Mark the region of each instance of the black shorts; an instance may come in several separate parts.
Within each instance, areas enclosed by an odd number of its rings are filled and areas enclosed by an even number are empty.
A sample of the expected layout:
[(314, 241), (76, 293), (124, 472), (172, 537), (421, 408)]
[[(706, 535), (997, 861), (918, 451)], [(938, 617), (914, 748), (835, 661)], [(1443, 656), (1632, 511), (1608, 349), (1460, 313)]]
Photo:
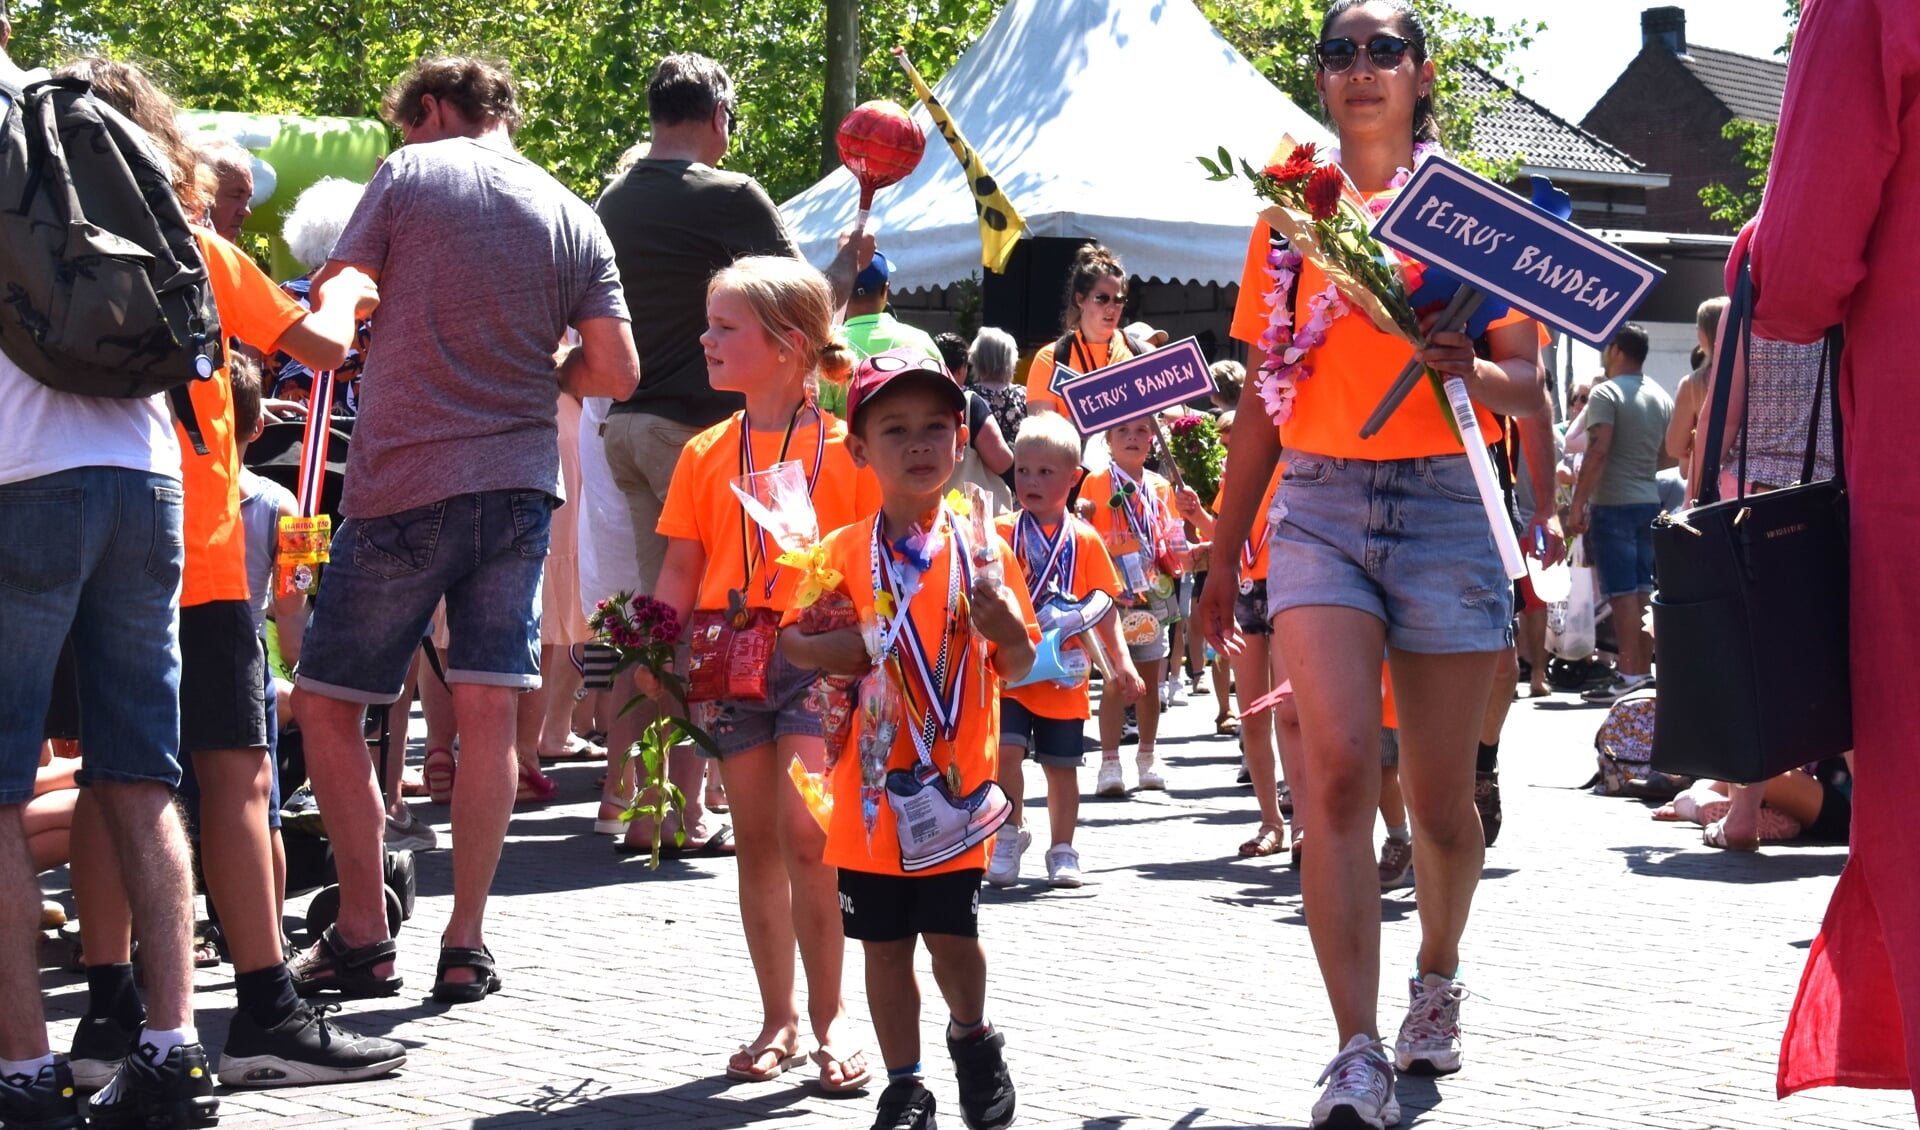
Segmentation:
[(1846, 844), (1850, 839), (1852, 808), (1849, 796), (1829, 780), (1819, 779), (1823, 795), (1821, 808), (1814, 822), (1803, 829), (1797, 839), (1808, 842)]
[(984, 871), (972, 869), (921, 876), (862, 872), (842, 868), (837, 875), (844, 934), (849, 939), (871, 942), (901, 941), (923, 934), (938, 934), (972, 938), (978, 936), (979, 890)]
[(182, 662), (180, 692), (182, 753), (216, 750), (264, 748), (268, 744), (264, 690), (266, 674), (265, 652), (247, 601), (237, 600), (211, 602), (181, 609), (180, 643)]

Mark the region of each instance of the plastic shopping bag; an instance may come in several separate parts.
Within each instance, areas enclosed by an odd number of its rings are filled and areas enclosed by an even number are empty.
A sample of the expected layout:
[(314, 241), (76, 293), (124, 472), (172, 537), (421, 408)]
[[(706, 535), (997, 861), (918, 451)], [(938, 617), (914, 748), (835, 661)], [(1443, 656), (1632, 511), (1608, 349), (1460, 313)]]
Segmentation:
[(1592, 567), (1580, 565), (1571, 567), (1571, 587), (1566, 600), (1548, 605), (1547, 646), (1552, 654), (1568, 661), (1580, 661), (1590, 658), (1595, 648), (1595, 588)]

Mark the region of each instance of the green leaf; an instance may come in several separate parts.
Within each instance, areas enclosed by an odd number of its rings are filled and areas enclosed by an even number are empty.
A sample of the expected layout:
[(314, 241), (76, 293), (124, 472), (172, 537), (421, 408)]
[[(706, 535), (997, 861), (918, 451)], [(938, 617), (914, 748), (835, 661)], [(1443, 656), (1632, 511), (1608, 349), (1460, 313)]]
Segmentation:
[(1221, 171), (1220, 167), (1212, 160), (1204, 156), (1201, 156), (1196, 158), (1201, 165), (1210, 173), (1215, 175), (1213, 179), (1217, 179)]

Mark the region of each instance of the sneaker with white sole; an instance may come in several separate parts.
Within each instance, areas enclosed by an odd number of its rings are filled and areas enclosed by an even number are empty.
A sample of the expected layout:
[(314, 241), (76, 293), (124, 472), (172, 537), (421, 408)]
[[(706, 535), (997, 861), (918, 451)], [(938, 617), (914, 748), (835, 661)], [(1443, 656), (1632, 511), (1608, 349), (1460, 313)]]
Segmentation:
[(1582, 694), (1582, 700), (1589, 703), (1610, 704), (1632, 692), (1652, 686), (1652, 675), (1633, 676), (1616, 674), (1611, 680)]
[(338, 1005), (316, 1005), (303, 1001), (285, 1020), (271, 1028), (264, 1028), (243, 1011), (235, 1012), (216, 1073), (221, 1084), (236, 1088), (265, 1088), (363, 1080), (390, 1073), (407, 1063), (406, 1047), (386, 1038), (362, 1036), (334, 1025), (327, 1017)]
[(1411, 868), (1413, 856), (1411, 840), (1399, 840), (1390, 835), (1383, 841), (1380, 851), (1378, 866), (1380, 887), (1384, 891), (1414, 886)]
[(909, 874), (942, 864), (990, 838), (1008, 819), (1013, 809), (1003, 789), (994, 781), (986, 781), (964, 796), (952, 796), (945, 777), (931, 767), (912, 770), (891, 770), (885, 778), (885, 794), (906, 837), (901, 846), (901, 868)]
[(1395, 1071), (1383, 1040), (1356, 1033), (1322, 1072), (1316, 1083), (1326, 1083), (1326, 1088), (1311, 1110), (1311, 1126), (1316, 1130), (1381, 1130), (1399, 1124), (1401, 1115), (1395, 1092)]
[(1019, 882), (1022, 857), (1032, 842), (1031, 834), (1023, 828), (1003, 829), (997, 834), (990, 864), (984, 876), (986, 883), (996, 887), (1009, 887)]
[(1103, 757), (1097, 774), (1095, 795), (1102, 797), (1125, 797), (1127, 793), (1121, 763), (1117, 757)]
[(1184, 680), (1177, 674), (1172, 674), (1166, 680), (1163, 691), (1163, 702), (1167, 705), (1173, 706), (1186, 705), (1189, 701)]
[(1156, 791), (1165, 791), (1167, 786), (1161, 772), (1162, 766), (1154, 751), (1144, 751), (1136, 755), (1136, 764), (1138, 775), (1138, 786), (1141, 790)]
[(1469, 995), (1463, 983), (1428, 973), (1424, 978), (1410, 980), (1410, 1007), (1395, 1042), (1395, 1064), (1402, 1073), (1421, 1076), (1443, 1076), (1459, 1071), (1461, 1067), (1460, 1003)]
[(407, 805), (404, 820), (400, 820), (389, 814), (385, 821), (385, 848), (390, 851), (406, 850), (427, 851), (436, 849), (438, 845), (436, 831), (432, 826), (419, 819)]
[(1055, 844), (1048, 850), (1045, 857), (1048, 874), (1047, 882), (1050, 887), (1066, 889), (1079, 888), (1083, 882), (1077, 850), (1070, 844)]

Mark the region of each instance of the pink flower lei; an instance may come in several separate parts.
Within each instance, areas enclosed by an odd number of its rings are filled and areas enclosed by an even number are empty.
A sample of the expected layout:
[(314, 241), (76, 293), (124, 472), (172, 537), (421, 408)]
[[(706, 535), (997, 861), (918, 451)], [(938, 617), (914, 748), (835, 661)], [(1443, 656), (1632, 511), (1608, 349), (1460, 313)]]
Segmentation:
[[(1290, 421), (1298, 385), (1313, 374), (1306, 361), (1311, 352), (1324, 343), (1332, 321), (1347, 314), (1351, 309), (1332, 282), (1309, 301), (1307, 322), (1295, 331), (1292, 310), (1287, 297), (1304, 261), (1298, 251), (1271, 249), (1266, 269), (1274, 284), (1266, 299), (1272, 311), (1259, 345), (1268, 353), (1255, 388), (1268, 414), (1278, 426)], [(1412, 178), (1412, 170), (1402, 167), (1388, 184), (1388, 192), (1377, 195), (1373, 203), (1376, 215), (1390, 203), (1392, 191), (1401, 188)], [(1417, 142), (1412, 150), (1415, 168), (1442, 150), (1436, 142)], [(1330, 162), (1338, 164), (1340, 156), (1338, 148), (1329, 151)]]

